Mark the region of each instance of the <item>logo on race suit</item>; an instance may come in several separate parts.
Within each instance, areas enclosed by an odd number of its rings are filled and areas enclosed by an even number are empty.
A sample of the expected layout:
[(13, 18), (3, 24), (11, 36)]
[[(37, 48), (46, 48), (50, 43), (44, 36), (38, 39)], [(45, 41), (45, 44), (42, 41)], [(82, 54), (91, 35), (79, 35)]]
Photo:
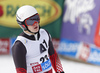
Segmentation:
[(4, 0), (0, 2), (0, 7), (1, 5), (0, 12), (1, 10), (0, 15), (1, 15), (0, 20), (0, 25), (6, 26), (9, 27), (19, 28), (19, 25), (17, 24), (16, 17), (16, 12), (20, 6), (21, 7), (23, 5), (30, 5), (35, 7), (40, 16), (40, 26), (44, 26), (54, 21), (60, 17), (62, 12), (61, 8), (58, 3), (53, 0), (36, 0), (38, 1), (34, 0), (27, 0), (29, 1), (25, 0), (23, 1), (25, 2), (21, 1), (20, 0), (20, 4), (18, 0)]
[(32, 68), (34, 73), (41, 72), (42, 70), (41, 65), (40, 64), (36, 64), (38, 65), (32, 66)]
[(51, 67), (51, 64), (50, 59), (40, 64), (38, 62), (34, 63), (29, 64), (33, 67), (32, 68), (34, 73), (37, 73), (45, 70)]
[(66, 9), (63, 21), (66, 22), (70, 21), (71, 24), (75, 24), (77, 20), (78, 26), (78, 31), (79, 33), (83, 33), (89, 35), (90, 34), (92, 29), (91, 28), (92, 24), (93, 26), (93, 18), (92, 17), (88, 12), (93, 10), (95, 7), (95, 5), (94, 0), (65, 0), (65, 5), (67, 5), (67, 9)]
[(43, 71), (51, 67), (51, 64), (50, 59), (45, 62), (41, 64), (41, 65)]

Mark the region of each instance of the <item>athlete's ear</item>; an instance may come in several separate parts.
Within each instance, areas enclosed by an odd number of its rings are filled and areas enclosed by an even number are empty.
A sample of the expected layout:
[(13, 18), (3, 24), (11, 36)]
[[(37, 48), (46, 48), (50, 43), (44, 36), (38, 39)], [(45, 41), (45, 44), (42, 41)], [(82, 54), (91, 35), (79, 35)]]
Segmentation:
[(18, 20), (16, 20), (19, 25), (23, 25), (23, 23), (17, 19)]

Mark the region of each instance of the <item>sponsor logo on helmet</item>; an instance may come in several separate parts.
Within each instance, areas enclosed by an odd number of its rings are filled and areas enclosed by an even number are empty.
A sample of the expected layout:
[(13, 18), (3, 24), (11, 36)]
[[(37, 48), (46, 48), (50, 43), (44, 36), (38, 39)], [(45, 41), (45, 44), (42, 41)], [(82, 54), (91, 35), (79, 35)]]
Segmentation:
[(38, 12), (40, 16), (40, 26), (44, 26), (58, 19), (61, 15), (62, 11), (60, 6), (55, 1), (51, 0), (36, 0), (38, 1), (32, 0), (24, 0), (24, 2), (22, 1), (19, 2), (18, 0), (4, 0), (0, 2), (0, 25), (7, 26), (8, 27), (19, 28), (19, 25), (17, 24), (16, 17), (16, 12), (18, 9), (20, 7), (24, 5), (30, 5), (35, 7)]

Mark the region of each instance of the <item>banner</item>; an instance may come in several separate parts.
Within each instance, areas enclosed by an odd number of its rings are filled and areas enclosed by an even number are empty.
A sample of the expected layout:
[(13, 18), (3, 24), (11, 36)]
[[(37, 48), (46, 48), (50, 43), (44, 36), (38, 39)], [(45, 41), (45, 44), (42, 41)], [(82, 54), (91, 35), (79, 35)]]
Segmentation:
[(100, 67), (100, 58), (99, 60), (100, 54), (100, 3), (99, 5), (100, 1), (100, 0), (65, 0), (65, 4), (64, 8), (63, 19), (61, 35), (61, 37), (59, 45), (58, 50), (57, 50), (59, 54), (72, 58), (74, 58), (81, 61), (87, 62), (92, 64), (99, 65)]
[(100, 66), (100, 48), (99, 48), (96, 46), (92, 44), (87, 44), (83, 42), (75, 41), (67, 39), (61, 39), (59, 44), (60, 44), (57, 50), (57, 52), (61, 55), (66, 56), (64, 57), (68, 57), (79, 60), (79, 61), (86, 62), (93, 64), (98, 65)]
[(0, 39), (0, 54), (9, 54), (10, 45), (10, 41), (7, 37), (7, 39)]
[(66, 39), (61, 39), (59, 45), (58, 49), (57, 50), (57, 51), (59, 54), (71, 57), (75, 58), (79, 48), (77, 47), (79, 47), (81, 43), (77, 41), (74, 41)]
[(61, 38), (66, 38), (72, 40), (78, 41), (82, 41), (86, 43), (89, 43), (94, 44), (95, 33), (97, 28), (96, 29), (98, 20), (99, 17), (100, 5), (100, 3), (99, 5), (100, 1), (100, 0), (65, 0), (64, 14), (63, 23), (62, 27)]
[(100, 47), (100, 13), (99, 11), (99, 16), (97, 24), (96, 31), (95, 35), (94, 42), (96, 46)]
[(18, 8), (24, 5), (29, 5), (34, 6), (37, 10), (40, 16), (40, 26), (47, 30), (51, 33), (52, 37), (57, 38), (61, 37), (60, 36), (60, 30), (62, 19), (62, 13), (63, 5), (64, 1), (62, 0), (61, 1), (55, 0), (36, 0), (38, 1), (34, 0), (20, 0), (22, 1), (14, 0), (1, 0), (0, 3), (0, 37), (17, 37), (15, 36), (19, 35), (20, 31), (21, 33), (22, 31), (19, 27), (19, 26), (16, 21), (16, 12)]

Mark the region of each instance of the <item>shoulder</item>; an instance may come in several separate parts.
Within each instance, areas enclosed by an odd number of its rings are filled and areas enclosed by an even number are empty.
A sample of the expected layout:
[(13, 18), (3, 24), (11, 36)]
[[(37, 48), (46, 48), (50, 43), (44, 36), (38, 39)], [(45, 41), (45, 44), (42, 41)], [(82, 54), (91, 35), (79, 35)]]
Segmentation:
[(13, 54), (15, 52), (17, 52), (17, 53), (26, 51), (26, 49), (22, 42), (18, 40), (16, 41), (15, 41), (14, 45), (12, 46), (12, 50)]
[(22, 36), (18, 36), (15, 41), (16, 43), (16, 41), (20, 41), (23, 45), (25, 45), (28, 39)]
[(41, 28), (39, 32), (41, 33), (45, 33), (47, 31), (45, 29)]
[(16, 41), (15, 42), (12, 48), (20, 48), (24, 46), (22, 42), (18, 40)]
[(50, 35), (50, 33), (45, 29), (41, 28), (40, 31), (40, 33), (46, 33), (49, 37)]

